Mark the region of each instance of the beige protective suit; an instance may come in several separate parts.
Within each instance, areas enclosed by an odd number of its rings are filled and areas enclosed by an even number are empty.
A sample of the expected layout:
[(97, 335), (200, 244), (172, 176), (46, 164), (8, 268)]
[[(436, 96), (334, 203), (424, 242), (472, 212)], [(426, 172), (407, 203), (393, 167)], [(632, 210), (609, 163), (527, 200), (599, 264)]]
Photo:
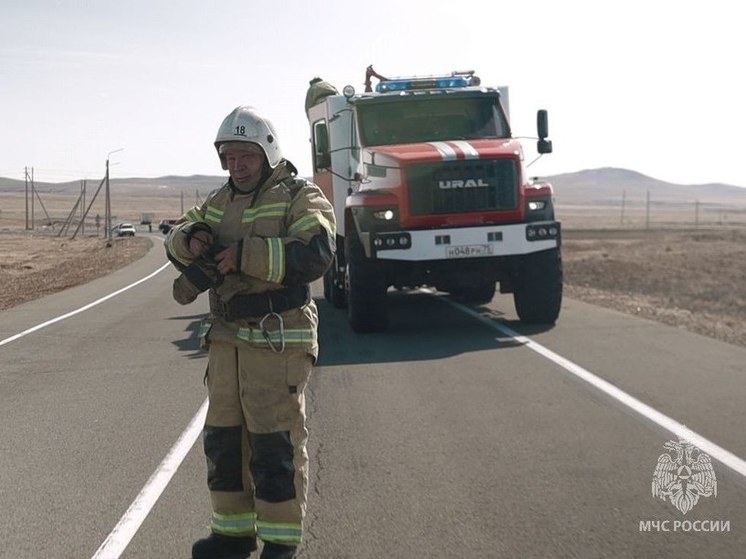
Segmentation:
[[(318, 353), (317, 332), (318, 318), (316, 306), (310, 296), (309, 283), (322, 276), (333, 259), (335, 228), (333, 208), (316, 185), (294, 177), (295, 168), (283, 159), (266, 180), (250, 194), (240, 193), (230, 181), (210, 195), (203, 205), (186, 213), (184, 222), (174, 227), (165, 242), (167, 255), (182, 272), (173, 285), (173, 297), (183, 305), (194, 300), (202, 291), (209, 290), (211, 315), (201, 323), (199, 335), (202, 346), (210, 349), (206, 382), (210, 401), (204, 433), (204, 446), (208, 467), (208, 485), (213, 506), (211, 528), (217, 535), (256, 536), (267, 542), (295, 545), (301, 543), (308, 475), (304, 391)], [(210, 257), (231, 243), (239, 243), (239, 272), (221, 277)], [(190, 235), (201, 229), (211, 232), (214, 242), (211, 253), (195, 260), (188, 251)]]

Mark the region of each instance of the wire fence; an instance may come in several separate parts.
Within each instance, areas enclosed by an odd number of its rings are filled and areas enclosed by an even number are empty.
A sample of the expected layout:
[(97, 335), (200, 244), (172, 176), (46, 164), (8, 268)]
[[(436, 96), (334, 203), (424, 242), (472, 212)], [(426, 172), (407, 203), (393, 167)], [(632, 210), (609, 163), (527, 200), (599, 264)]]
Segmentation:
[(607, 227), (647, 229), (658, 228), (693, 228), (746, 227), (746, 190), (742, 199), (735, 196), (733, 202), (721, 199), (715, 203), (698, 199), (684, 200), (658, 199), (649, 194), (644, 197), (630, 198), (623, 195), (617, 200), (598, 201), (586, 204), (558, 202), (556, 206), (557, 216), (566, 227), (579, 228), (603, 228)]

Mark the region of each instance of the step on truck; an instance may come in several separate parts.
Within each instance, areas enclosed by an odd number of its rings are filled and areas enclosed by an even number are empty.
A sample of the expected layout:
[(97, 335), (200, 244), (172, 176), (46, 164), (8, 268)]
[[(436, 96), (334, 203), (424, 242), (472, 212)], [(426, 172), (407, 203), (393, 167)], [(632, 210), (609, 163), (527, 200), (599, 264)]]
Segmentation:
[[(508, 87), (484, 87), (473, 71), (455, 72), (440, 76), (385, 78), (368, 66), (364, 92), (358, 93), (348, 84), (339, 95), (337, 88), (320, 78), (312, 79), (306, 95), (306, 112), (310, 126), (314, 182), (319, 185), (333, 205), (338, 226), (336, 260), (324, 277), (324, 297), (336, 307), (346, 308), (351, 328), (359, 333), (385, 330), (388, 324), (387, 293), (391, 287), (401, 290), (430, 286), (464, 303), (483, 304), (493, 299), (498, 284), (501, 293), (512, 293), (517, 314), (524, 323), (554, 323), (559, 315), (562, 297), (561, 226), (555, 218), (552, 186), (544, 180), (528, 177), (522, 144), (512, 135), (509, 119)], [(551, 153), (546, 110), (537, 111), (537, 154)], [(371, 79), (378, 79), (374, 90)]]

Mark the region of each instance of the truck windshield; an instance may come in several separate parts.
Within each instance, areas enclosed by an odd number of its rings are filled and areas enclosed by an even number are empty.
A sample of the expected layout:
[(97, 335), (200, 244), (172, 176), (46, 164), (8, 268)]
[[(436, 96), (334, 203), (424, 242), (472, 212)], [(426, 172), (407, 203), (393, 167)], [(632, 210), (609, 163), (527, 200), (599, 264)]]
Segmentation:
[(393, 101), (366, 104), (360, 103), (357, 108), (362, 145), (366, 146), (452, 140), (509, 137), (510, 133), (502, 112), (498, 110), (495, 97), (453, 97), (439, 96), (432, 98), (399, 98)]

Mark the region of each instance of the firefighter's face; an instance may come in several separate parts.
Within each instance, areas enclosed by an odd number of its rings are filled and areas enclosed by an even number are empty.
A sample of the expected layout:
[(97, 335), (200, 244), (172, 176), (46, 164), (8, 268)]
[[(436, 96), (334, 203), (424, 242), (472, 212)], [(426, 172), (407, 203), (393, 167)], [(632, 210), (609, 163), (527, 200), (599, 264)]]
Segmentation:
[(228, 147), (224, 153), (225, 158), (229, 173), (234, 182), (240, 185), (250, 184), (255, 185), (260, 178), (265, 157), (263, 151), (258, 146), (254, 147), (252, 143), (245, 146), (238, 145)]

